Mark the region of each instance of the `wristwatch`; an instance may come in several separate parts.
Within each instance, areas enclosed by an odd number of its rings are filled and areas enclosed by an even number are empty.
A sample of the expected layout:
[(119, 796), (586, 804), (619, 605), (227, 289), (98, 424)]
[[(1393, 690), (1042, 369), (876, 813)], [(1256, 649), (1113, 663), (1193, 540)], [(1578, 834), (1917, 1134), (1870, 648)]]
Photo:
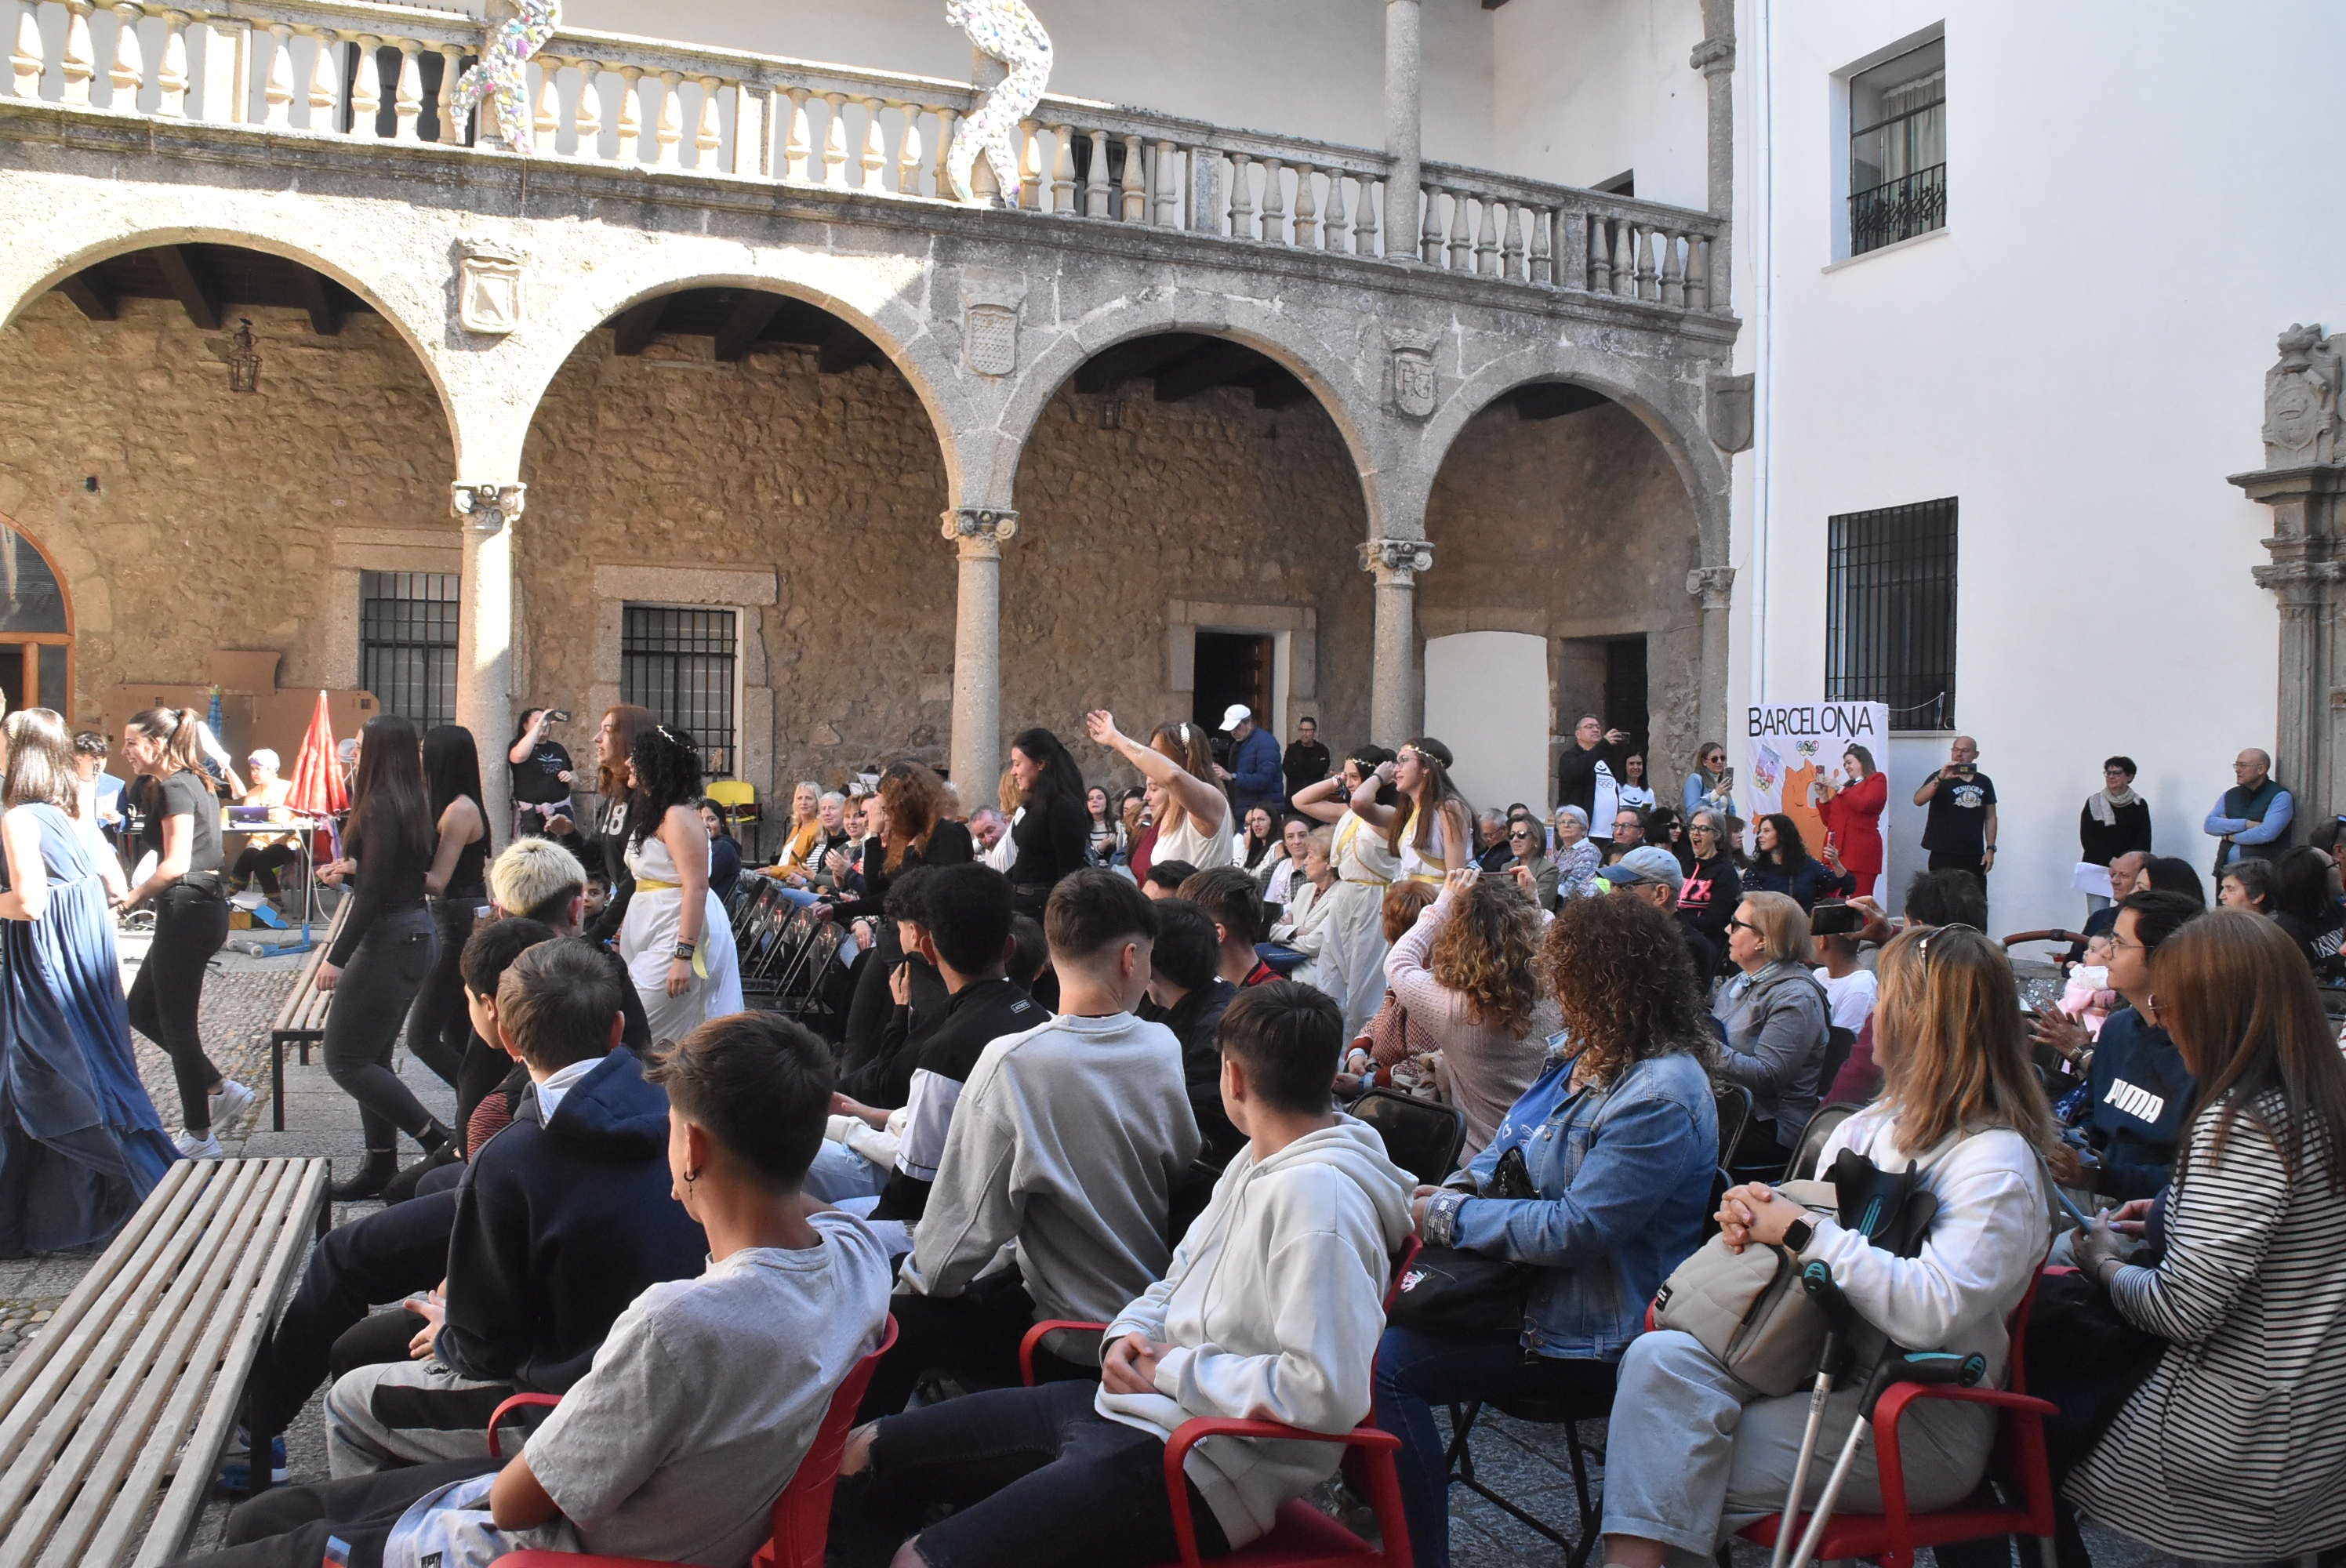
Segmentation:
[(689, 962), (696, 956), (697, 943), (678, 941), (673, 948), (672, 956), (678, 961)]
[(1792, 1221), (1788, 1225), (1780, 1245), (1784, 1249), (1797, 1257), (1805, 1251), (1814, 1236), (1814, 1225), (1809, 1218), (1804, 1216)]

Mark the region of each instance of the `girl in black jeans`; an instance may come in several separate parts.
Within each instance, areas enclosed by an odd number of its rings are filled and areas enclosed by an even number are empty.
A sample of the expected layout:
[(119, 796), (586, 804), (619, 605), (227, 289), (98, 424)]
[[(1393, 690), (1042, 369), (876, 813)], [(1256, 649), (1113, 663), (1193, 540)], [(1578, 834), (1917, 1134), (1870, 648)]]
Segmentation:
[(203, 1051), (198, 1021), (208, 962), (225, 942), (230, 918), (221, 886), (220, 803), (204, 780), (200, 722), (189, 710), (159, 708), (141, 711), (126, 725), (123, 753), (133, 768), (149, 782), (140, 844), (158, 859), (154, 871), (128, 892), (128, 905), (152, 899), (157, 918), (153, 942), (127, 997), (130, 1023), (170, 1057), (182, 1104), (184, 1132), (173, 1140), (186, 1157), (218, 1157), (223, 1152), (212, 1132), (216, 1125), (231, 1120), (253, 1103), (252, 1091), (223, 1077)]
[(418, 735), (412, 720), (380, 714), (364, 726), (344, 841), (345, 855), (322, 874), (332, 884), (355, 877), (349, 911), (337, 940), (316, 973), (316, 986), (333, 994), (321, 1044), (329, 1075), (358, 1102), (367, 1150), (364, 1163), (350, 1180), (332, 1185), (329, 1195), (336, 1203), (377, 1196), (396, 1169), (396, 1132), (405, 1131), (433, 1157), (452, 1140), (449, 1132), (430, 1115), (392, 1069), (392, 1054), (406, 1016), (434, 967), (439, 941), (423, 895), (435, 838), (427, 809)]
[(484, 870), (489, 847), (476, 746), (470, 731), (456, 725), (435, 726), (423, 736), (422, 753), (428, 809), (436, 826), (437, 847), (424, 881), (438, 943), (435, 962), (407, 1018), (406, 1039), (410, 1054), (454, 1088), (471, 1032), (459, 973), (461, 955), (480, 909), (487, 902)]

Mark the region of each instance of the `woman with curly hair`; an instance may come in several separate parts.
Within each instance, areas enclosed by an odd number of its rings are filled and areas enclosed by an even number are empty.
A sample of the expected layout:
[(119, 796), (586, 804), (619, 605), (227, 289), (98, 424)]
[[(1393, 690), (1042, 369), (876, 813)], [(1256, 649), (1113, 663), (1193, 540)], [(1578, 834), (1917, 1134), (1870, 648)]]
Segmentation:
[(654, 1041), (678, 1041), (707, 1019), (740, 1012), (743, 1003), (730, 921), (711, 887), (712, 855), (708, 830), (698, 809), (703, 780), (699, 755), (686, 741), (656, 723), (636, 733), (627, 759), (631, 787), (627, 802), (627, 838), (625, 860), (634, 888), (619, 934), (619, 952), (642, 1001)]
[[(1547, 929), (1529, 968), (1552, 998), (1572, 1051), (1553, 1055), (1479, 1156), (1440, 1188), (1419, 1187), (1413, 1210), (1424, 1240), (1509, 1258), (1536, 1267), (1520, 1330), (1469, 1336), (1388, 1328), (1374, 1360), (1376, 1420), (1402, 1441), (1398, 1461), (1414, 1561), (1426, 1568), (1448, 1564), (1447, 1464), (1433, 1406), (1521, 1397), (1576, 1398), (1601, 1409), (1617, 1362), (1663, 1279), (1700, 1243), (1719, 1145), (1712, 1078), (1719, 1060), (1699, 983), (1673, 917), (1637, 899), (1569, 900)], [(1535, 1197), (1485, 1197), (1502, 1159), (1520, 1159)]]
[(1544, 998), (1531, 962), (1540, 939), (1540, 913), (1510, 878), (1485, 878), (1470, 864), (1449, 872), (1436, 899), (1389, 952), (1384, 965), (1390, 991), (1442, 1054), (1438, 1077), (1443, 1100), (1464, 1112), (1468, 1126), (1464, 1153), (1472, 1157), (1491, 1143), (1507, 1109), (1538, 1074), (1547, 1036), (1557, 1027), (1555, 1003)]

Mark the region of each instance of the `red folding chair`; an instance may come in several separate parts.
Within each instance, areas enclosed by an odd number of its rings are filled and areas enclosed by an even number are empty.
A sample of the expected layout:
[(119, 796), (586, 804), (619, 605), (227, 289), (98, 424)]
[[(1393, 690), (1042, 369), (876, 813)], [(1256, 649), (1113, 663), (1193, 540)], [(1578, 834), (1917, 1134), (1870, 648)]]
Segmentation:
[[(879, 1362), (894, 1344), (898, 1327), (891, 1315), (878, 1346), (862, 1358), (834, 1393), (813, 1443), (773, 1505), (770, 1539), (751, 1559), (751, 1568), (823, 1568), (831, 1499), (838, 1476), (840, 1456), (853, 1423), (854, 1414)], [(662, 1568), (645, 1560), (531, 1549), (504, 1553), (492, 1568)], [(522, 1407), (553, 1407), (559, 1402), (556, 1396), (524, 1393), (506, 1399), (493, 1413), (487, 1433), (491, 1458), (502, 1458), (498, 1429), (510, 1413)]]
[[(1393, 1460), (1400, 1440), (1368, 1421), (1342, 1434), (1314, 1432), (1270, 1421), (1198, 1417), (1181, 1424), (1167, 1441), (1163, 1468), (1179, 1553), (1178, 1568), (1201, 1568), (1184, 1467), (1187, 1456), (1198, 1442), (1214, 1435), (1337, 1443), (1348, 1448), (1348, 1475), (1369, 1502), (1384, 1544), (1372, 1545), (1326, 1514), (1296, 1499), (1282, 1505), (1270, 1533), (1215, 1562), (1217, 1568), (1413, 1568), (1408, 1529)], [(1022, 1339), (1019, 1355), (1023, 1382), (1034, 1386), (1033, 1358), (1043, 1338), (1058, 1329), (1104, 1333), (1107, 1324), (1048, 1319), (1034, 1326)], [(1398, 1255), (1384, 1297), (1387, 1309), (1423, 1244), (1413, 1236)]]
[[(2010, 1535), (2036, 1536), (2045, 1568), (2055, 1565), (2055, 1502), (2044, 1438), (2043, 1419), (2057, 1413), (2057, 1408), (2025, 1390), (2025, 1335), (2037, 1280), (2034, 1280), (2010, 1323), (2009, 1390), (1892, 1383), (1876, 1407), (1873, 1432), (1883, 1506), (1881, 1514), (1837, 1513), (1829, 1521), (1815, 1554), (1818, 1561), (1872, 1558), (1883, 1568), (1912, 1568), (1916, 1548)], [(1925, 1398), (1987, 1405), (2001, 1411), (1999, 1432), (1989, 1471), (2018, 1502), (2004, 1503), (1985, 1483), (1960, 1506), (1938, 1512), (1916, 1514), (1908, 1506), (1898, 1423), (1909, 1405)], [(1743, 1529), (1741, 1538), (1772, 1548), (1784, 1523), (1782, 1514), (1773, 1514)], [(1809, 1524), (1804, 1513), (1790, 1525), (1796, 1543)]]

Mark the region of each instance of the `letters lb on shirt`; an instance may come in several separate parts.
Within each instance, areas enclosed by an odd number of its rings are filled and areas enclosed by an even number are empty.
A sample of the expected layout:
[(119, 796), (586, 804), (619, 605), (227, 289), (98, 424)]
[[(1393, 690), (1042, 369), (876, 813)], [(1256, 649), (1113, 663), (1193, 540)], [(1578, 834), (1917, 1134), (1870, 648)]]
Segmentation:
[(2146, 1123), (2156, 1124), (2166, 1109), (2165, 1097), (2120, 1079), (2113, 1079), (2104, 1102)]

